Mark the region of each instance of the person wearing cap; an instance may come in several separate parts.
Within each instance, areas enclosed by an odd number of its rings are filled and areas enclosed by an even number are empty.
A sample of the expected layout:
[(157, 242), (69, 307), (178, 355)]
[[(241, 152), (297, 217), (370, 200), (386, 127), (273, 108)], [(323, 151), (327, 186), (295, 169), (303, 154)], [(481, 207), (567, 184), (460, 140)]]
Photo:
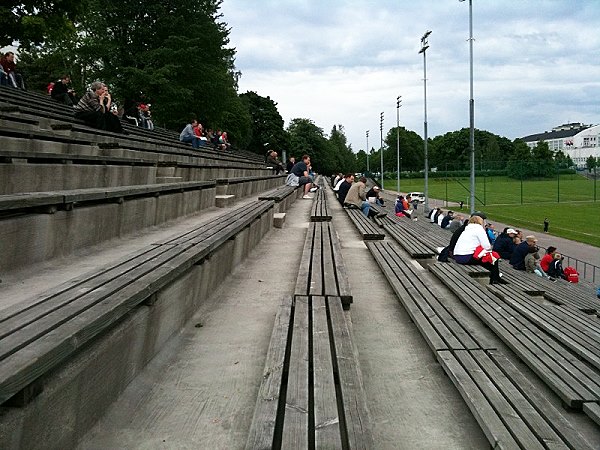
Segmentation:
[(460, 215), (456, 215), (458, 216), (453, 216), (446, 229), (453, 233), (463, 225), (464, 216)]
[(490, 271), (490, 284), (509, 284), (500, 277), (498, 262), (498, 255), (493, 251), (484, 228), (484, 219), (479, 216), (473, 215), (469, 220), (463, 231), (457, 241), (453, 251), (454, 259), (457, 263), (465, 265), (481, 265)]
[(547, 273), (550, 277), (557, 278), (567, 279), (564, 273), (564, 270), (562, 266), (562, 262), (563, 258), (561, 254), (556, 251), (553, 255), (553, 259), (549, 266), (548, 272)]
[(505, 260), (510, 260), (515, 249), (516, 245), (514, 241), (517, 235), (517, 231), (515, 229), (507, 227), (503, 231), (496, 239), (493, 245), (493, 250), (500, 254), (501, 258)]
[[(375, 185), (368, 191), (366, 195), (368, 200), (381, 206), (385, 205), (384, 204), (384, 200), (380, 197), (380, 190), (379, 186)], [(370, 200), (373, 199), (375, 200)]]
[(525, 258), (529, 252), (531, 248), (535, 247), (537, 243), (536, 236), (530, 235), (525, 238), (525, 241), (517, 245), (510, 260), (510, 264), (517, 270), (525, 270)]

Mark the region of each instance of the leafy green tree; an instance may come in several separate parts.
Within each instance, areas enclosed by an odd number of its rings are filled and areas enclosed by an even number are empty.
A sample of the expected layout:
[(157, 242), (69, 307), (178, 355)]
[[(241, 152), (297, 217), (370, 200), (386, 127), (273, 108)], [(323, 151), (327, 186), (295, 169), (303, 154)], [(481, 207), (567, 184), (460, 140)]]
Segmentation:
[(296, 118), (291, 121), (287, 129), (290, 135), (290, 151), (299, 158), (304, 154), (310, 154), (313, 168), (316, 172), (324, 174), (330, 174), (336, 172), (336, 163), (332, 146), (321, 128), (316, 125), (312, 120), (303, 118)]
[[(234, 60), (235, 50), (229, 47), (229, 31), (221, 19), (219, 11), (221, 0), (183, 0), (132, 2), (124, 2), (120, 0), (88, 0), (86, 18), (78, 27), (80, 40), (76, 51), (80, 54), (95, 58), (95, 63), (86, 68), (85, 75), (88, 82), (98, 78), (107, 82), (119, 99), (151, 102), (155, 123), (175, 128), (181, 126), (194, 115), (208, 128), (224, 128), (224, 122), (234, 123), (226, 112), (240, 110), (241, 106), (237, 101), (237, 79), (240, 74), (235, 71)], [(244, 135), (243, 130), (228, 130), (232, 136)]]
[(347, 143), (347, 139), (344, 132), (344, 127), (341, 125), (334, 125), (330, 134), (329, 141), (335, 164), (330, 173), (335, 173), (339, 172), (346, 173), (355, 172), (357, 167), (356, 155), (353, 152), (351, 147)]
[(284, 121), (277, 109), (277, 103), (272, 100), (269, 96), (263, 97), (252, 91), (240, 95), (240, 98), (245, 105), (251, 117), (251, 131), (248, 149), (259, 154), (265, 153), (267, 147), (276, 150), (289, 147), (289, 136), (284, 127)]
[(532, 166), (531, 174), (535, 176), (546, 177), (550, 177), (554, 175), (556, 169), (554, 159), (554, 152), (549, 149), (548, 143), (544, 141), (540, 141), (531, 151), (534, 164)]
[(586, 166), (588, 170), (588, 172), (592, 172), (594, 169), (594, 168), (598, 167), (598, 162), (594, 156), (589, 156), (586, 161)]
[(0, 48), (17, 42), (24, 48), (42, 43), (47, 39), (58, 36), (64, 33), (70, 33), (74, 28), (73, 24), (84, 9), (85, 0), (22, 0), (18, 1), (12, 0), (4, 0), (0, 8)]
[(398, 128), (394, 127), (388, 132), (384, 142), (384, 171), (395, 172), (397, 168), (397, 137), (399, 133), (400, 147), (401, 171), (416, 171), (424, 169), (424, 145), (423, 140), (416, 132), (408, 130), (401, 126), (398, 132)]
[(525, 179), (531, 176), (531, 170), (533, 166), (532, 162), (533, 160), (531, 150), (525, 142), (520, 139), (516, 139), (513, 143), (513, 151), (508, 160), (507, 167), (507, 172), (509, 177), (519, 179)]
[(556, 166), (558, 169), (566, 169), (573, 166), (573, 162), (569, 156), (565, 154), (562, 150), (558, 150), (560, 151), (557, 151), (554, 157)]

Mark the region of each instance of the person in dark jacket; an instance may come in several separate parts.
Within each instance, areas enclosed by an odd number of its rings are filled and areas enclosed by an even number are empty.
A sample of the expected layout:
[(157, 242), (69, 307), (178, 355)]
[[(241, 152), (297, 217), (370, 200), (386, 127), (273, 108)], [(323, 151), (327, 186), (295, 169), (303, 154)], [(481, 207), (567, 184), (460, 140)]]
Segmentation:
[(78, 102), (75, 96), (75, 92), (70, 86), (71, 79), (68, 75), (64, 75), (62, 78), (55, 83), (51, 93), (51, 97), (55, 100), (68, 106), (72, 106)]
[(511, 259), (513, 253), (516, 246), (513, 239), (518, 235), (515, 229), (509, 228), (505, 228), (503, 232), (497, 237), (493, 245), (493, 250), (500, 254), (501, 258), (507, 261)]
[(440, 227), (446, 229), (449, 225), (450, 223), (453, 219), (453, 211), (448, 211), (447, 215), (445, 216), (441, 222)]
[(510, 264), (517, 270), (525, 270), (525, 258), (528, 254), (531, 247), (535, 247), (537, 243), (537, 239), (532, 235), (525, 237), (525, 241), (521, 243), (516, 247), (510, 260)]
[(341, 205), (344, 206), (344, 203), (348, 192), (353, 183), (354, 179), (354, 175), (349, 173), (344, 177), (344, 180), (340, 185), (338, 189), (338, 199)]

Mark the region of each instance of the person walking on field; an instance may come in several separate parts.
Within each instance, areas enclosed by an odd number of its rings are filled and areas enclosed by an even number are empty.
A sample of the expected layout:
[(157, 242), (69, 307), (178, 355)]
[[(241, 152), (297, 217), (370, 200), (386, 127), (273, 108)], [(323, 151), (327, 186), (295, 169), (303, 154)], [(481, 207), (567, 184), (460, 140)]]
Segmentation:
[(546, 233), (548, 233), (549, 225), (549, 221), (547, 217), (544, 219), (543, 226), (543, 231)]

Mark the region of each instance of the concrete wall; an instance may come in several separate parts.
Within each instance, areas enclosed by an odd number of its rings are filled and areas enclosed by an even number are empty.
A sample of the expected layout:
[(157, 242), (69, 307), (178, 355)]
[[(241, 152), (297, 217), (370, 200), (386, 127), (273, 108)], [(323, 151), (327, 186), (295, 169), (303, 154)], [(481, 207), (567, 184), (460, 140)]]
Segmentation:
[(199, 190), (169, 193), (155, 197), (132, 198), (121, 203), (105, 203), (76, 207), (70, 211), (59, 211), (54, 214), (28, 214), (7, 218), (0, 221), (0, 271), (7, 271), (54, 258), (67, 256), (78, 250), (115, 238), (121, 238), (150, 226), (154, 226), (192, 214), (215, 205), (215, 188), (206, 188)]
[(160, 351), (171, 336), (183, 327), (200, 305), (259, 242), (270, 229), (273, 213), (272, 209), (232, 239), (227, 241), (206, 260), (193, 267), (155, 295), (155, 302), (150, 305), (140, 305), (128, 314), (121, 322), (83, 349), (71, 360), (55, 370), (45, 378), (43, 392), (24, 408), (0, 408), (0, 449), (60, 449), (73, 448), (90, 427), (100, 418), (134, 378), (155, 355)]

